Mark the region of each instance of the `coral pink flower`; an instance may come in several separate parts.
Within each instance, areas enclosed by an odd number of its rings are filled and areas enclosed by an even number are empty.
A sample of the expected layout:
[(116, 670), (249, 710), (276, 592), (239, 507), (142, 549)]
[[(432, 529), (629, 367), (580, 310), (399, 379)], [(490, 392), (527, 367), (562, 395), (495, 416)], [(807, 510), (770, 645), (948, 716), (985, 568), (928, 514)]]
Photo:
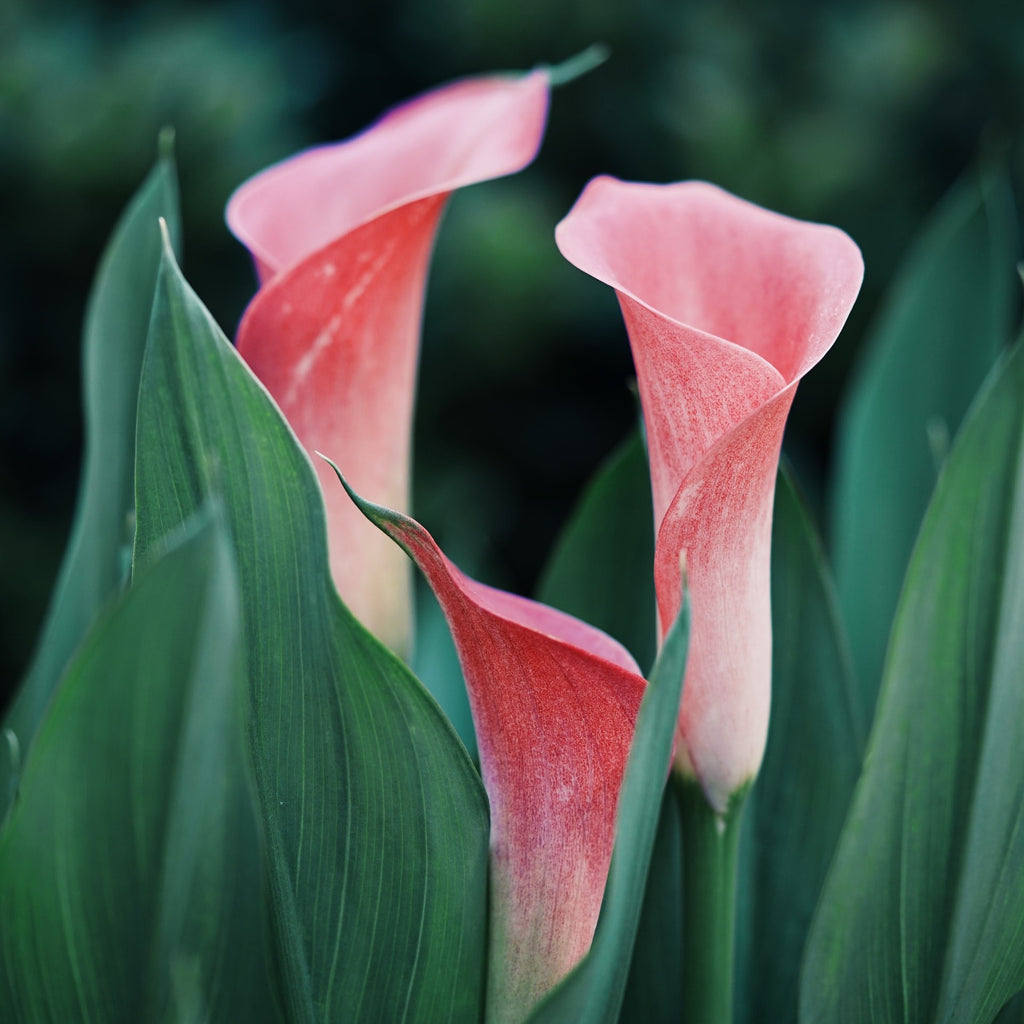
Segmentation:
[[(271, 393), (307, 451), (330, 451), (354, 486), (371, 498), (401, 509), (408, 506), (411, 421), (425, 280), (434, 236), (446, 198), (454, 188), (517, 171), (533, 159), (544, 131), (549, 91), (546, 72), (520, 76), (492, 76), (466, 80), (428, 93), (398, 108), (349, 141), (304, 152), (257, 175), (238, 189), (226, 208), (229, 227), (252, 253), (262, 286), (243, 316), (237, 339), (239, 352)], [(332, 573), (341, 595), (362, 622), (397, 651), (407, 650), (411, 628), (408, 564), (399, 551), (367, 523), (339, 490), (321, 460), (315, 460), (325, 495)]]
[(367, 503), (352, 495), (368, 517), (407, 551), (427, 577), (448, 619), (466, 680), (478, 742), (482, 775), (489, 798), (491, 819), (490, 940), (486, 1018), (490, 1024), (522, 1021), (539, 999), (570, 971), (591, 946), (603, 897), (613, 847), (618, 797), (645, 682), (632, 656), (621, 645), (597, 629), (554, 609), (483, 585), (466, 577), (447, 559), (421, 525), (397, 513)]
[(839, 229), (794, 220), (752, 205), (699, 181), (664, 186), (627, 183), (604, 177), (592, 180), (555, 233), (559, 247), (569, 261), (616, 290), (633, 351), (648, 439), (656, 526), (655, 582), (661, 631), (671, 625), (680, 603), (679, 554), (685, 550), (693, 608), (690, 653), (678, 726), (676, 768), (697, 777), (714, 809), (724, 813), (731, 796), (757, 774), (766, 742), (770, 701), (771, 635), (769, 571), (773, 491), (785, 421), (799, 380), (832, 346), (859, 291), (864, 269), (858, 247)]

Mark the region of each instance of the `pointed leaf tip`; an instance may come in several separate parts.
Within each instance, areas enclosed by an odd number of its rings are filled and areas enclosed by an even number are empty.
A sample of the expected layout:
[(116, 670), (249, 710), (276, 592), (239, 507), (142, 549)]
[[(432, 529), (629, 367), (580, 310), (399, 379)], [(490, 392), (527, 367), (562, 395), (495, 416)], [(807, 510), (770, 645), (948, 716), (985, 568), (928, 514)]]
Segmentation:
[(162, 215), (158, 219), (159, 228), (161, 235), (165, 258), (169, 259), (172, 264), (177, 266), (177, 262), (173, 246), (167, 221)]
[[(179, 273), (165, 262), (138, 404), (137, 522), (136, 558), (160, 545), (164, 536), (212, 490), (207, 464), (218, 457), (222, 492), (238, 563), (246, 658), (246, 704), (252, 711), (249, 747), (267, 846), (263, 861), (274, 920), (285, 923), (274, 938), (286, 1013), (295, 1019), (466, 1020), (482, 1000), (487, 847), (486, 798), (474, 768), (435, 706), (406, 669), (352, 620), (331, 588), (319, 485), (307, 456), (263, 387), (258, 384)], [(373, 922), (356, 946), (348, 941), (343, 922)], [(363, 825), (358, 835), (344, 825), (356, 813)], [(381, 865), (401, 865), (399, 874), (380, 875)]]
[(611, 55), (611, 48), (605, 43), (595, 43), (580, 52), (555, 65), (539, 65), (540, 69), (547, 73), (549, 83), (552, 88), (567, 84), (585, 75), (605, 63)]
[(163, 125), (158, 134), (157, 153), (159, 160), (173, 160), (174, 156), (176, 134), (173, 125)]

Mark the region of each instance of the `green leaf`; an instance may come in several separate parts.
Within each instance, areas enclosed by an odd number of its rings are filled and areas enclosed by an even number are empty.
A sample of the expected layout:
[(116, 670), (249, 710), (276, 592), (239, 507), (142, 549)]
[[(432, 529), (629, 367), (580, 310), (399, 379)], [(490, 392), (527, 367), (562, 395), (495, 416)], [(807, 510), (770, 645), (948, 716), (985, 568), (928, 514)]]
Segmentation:
[(594, 1024), (618, 1020), (643, 903), (648, 870), (655, 841), (683, 686), (690, 627), (689, 598), (685, 591), (678, 616), (667, 636), (652, 673), (641, 705), (620, 794), (615, 844), (601, 913), (590, 952), (555, 990), (528, 1017), (530, 1024)]
[(620, 1020), (629, 1024), (677, 1024), (682, 1014), (681, 966), (683, 953), (682, 890), (682, 846), (679, 802), (671, 786), (663, 795), (660, 817), (648, 874)]
[(268, 857), (276, 942), (290, 1020), (477, 1020), (481, 1011), (486, 941), (487, 806), (482, 784), (456, 735), (432, 699), (402, 663), (356, 622), (338, 597), (329, 574), (324, 506), (313, 468), (280, 413), (185, 283), (165, 249), (139, 403), (137, 482), (137, 554), (146, 552), (215, 490), (222, 494), (238, 557), (251, 710), (250, 740)]
[(4, 725), (16, 739), (18, 758), (0, 757), (0, 822), (9, 806), (17, 786), (18, 761), (23, 761), (59, 677), (101, 608), (126, 581), (132, 542), (133, 477), (136, 403), (160, 253), (157, 218), (164, 217), (176, 238), (178, 231), (178, 201), (174, 164), (169, 154), (162, 156), (123, 214), (104, 253), (90, 296), (83, 341), (84, 395), (86, 437), (83, 470), (71, 536), (32, 665), (10, 709)]
[(1022, 991), (1008, 1003), (1006, 1005), (996, 1018), (996, 1024), (1022, 1024), (1024, 1021), (1024, 991)]
[(278, 1019), (268, 986), (258, 833), (245, 762), (238, 587), (224, 528), (216, 518), (203, 513), (93, 628), (71, 663), (43, 721), (0, 844), (0, 1020), (122, 1023), (183, 1019), (181, 978), (188, 978), (198, 1019), (264, 1021)]
[(1015, 267), (1017, 248), (1012, 194), (1003, 175), (968, 176), (945, 199), (907, 261), (874, 328), (840, 419), (837, 473), (833, 493), (832, 549), (841, 604), (846, 618), (865, 713), (869, 721), (876, 698), (887, 641), (908, 559), (936, 478), (936, 470), (970, 402), (1000, 352), (1012, 337), (1011, 319), (1016, 299)]
[(641, 666), (650, 666), (655, 658), (656, 618), (653, 573), (654, 546), (653, 513), (647, 457), (638, 429), (613, 453), (595, 475), (559, 539), (543, 577), (537, 596), (542, 602), (565, 611), (600, 628), (623, 643)]
[(820, 542), (786, 465), (781, 466), (775, 493), (772, 550), (772, 613), (773, 635), (772, 706), (765, 759), (750, 796), (743, 836), (739, 940), (739, 1021), (796, 1021), (800, 961), (807, 932), (860, 770), (865, 732), (849, 654), (832, 582)]
[(970, 414), (941, 475), (915, 547), (894, 626), (879, 703), (862, 776), (811, 931), (801, 982), (802, 1021), (988, 1022), (1024, 984), (1024, 829), (1024, 746), (1021, 742), (1024, 705), (1024, 349), (1019, 344), (1001, 364)]

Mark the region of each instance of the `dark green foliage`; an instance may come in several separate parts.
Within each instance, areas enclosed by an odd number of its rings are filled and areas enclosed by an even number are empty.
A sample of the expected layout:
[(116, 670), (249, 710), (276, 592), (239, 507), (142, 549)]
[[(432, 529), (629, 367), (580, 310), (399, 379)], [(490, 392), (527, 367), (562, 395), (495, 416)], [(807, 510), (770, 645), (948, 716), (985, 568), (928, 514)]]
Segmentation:
[(861, 695), (862, 712), (870, 721), (880, 681), (884, 654), (907, 562), (941, 463), (967, 408), (1000, 351), (1012, 338), (1011, 320), (1019, 289), (1014, 270), (1017, 242), (1012, 194), (1003, 174), (968, 175), (946, 199), (918, 241), (866, 343), (860, 370), (849, 386), (841, 422), (833, 503), (832, 547), (840, 599), (848, 627)]
[(173, 160), (166, 152), (141, 187), (115, 229), (96, 276), (86, 318), (83, 342), (84, 401), (87, 424), (85, 457), (73, 530), (33, 663), (3, 724), (16, 739), (15, 757), (9, 758), (0, 750), (0, 822), (14, 794), (21, 762), (27, 755), (51, 695), (69, 659), (102, 608), (126, 580), (131, 553), (134, 512), (133, 479), (136, 403), (160, 254), (157, 218), (164, 217), (173, 238), (178, 238), (178, 200)]
[(768, 742), (762, 768), (748, 800), (744, 825), (739, 921), (739, 1021), (795, 1021), (800, 965), (806, 935), (860, 770), (866, 727), (861, 717), (847, 644), (822, 546), (786, 467), (778, 475), (775, 496), (772, 559), (773, 687)]
[(409, 671), (358, 624), (340, 601), (329, 576), (324, 507), (312, 466), (277, 409), (186, 285), (167, 247), (158, 288), (139, 402), (136, 558), (143, 557), (212, 493), (221, 493), (238, 563), (249, 704), (249, 733), (268, 861), (276, 955), (282, 972), (289, 1020), (477, 1020), (481, 1004), (486, 936), (487, 808), (482, 785), (460, 742), (435, 703)]
[(279, 1018), (268, 982), (260, 843), (244, 753), (241, 630), (238, 584), (226, 531), (217, 514), (199, 513), (90, 631), (66, 671), (33, 745), (17, 800), (0, 838), (0, 1019), (21, 1024), (55, 1021), (137, 1024), (141, 1020), (273, 1022)]
[(801, 1021), (988, 1022), (1024, 984), (1024, 887), (1024, 838), (1019, 827), (1024, 811), (1024, 676), (1024, 346), (1002, 361), (968, 418), (941, 475), (915, 548), (897, 614), (864, 769), (810, 936), (801, 985)]

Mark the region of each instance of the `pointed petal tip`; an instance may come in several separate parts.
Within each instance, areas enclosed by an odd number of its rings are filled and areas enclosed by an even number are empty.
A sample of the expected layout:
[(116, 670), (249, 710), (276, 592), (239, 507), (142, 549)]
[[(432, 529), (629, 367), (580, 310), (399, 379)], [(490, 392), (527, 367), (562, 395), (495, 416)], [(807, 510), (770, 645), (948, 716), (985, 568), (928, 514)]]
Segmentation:
[(339, 481), (352, 501), (368, 520), (384, 532), (393, 536), (387, 526), (401, 526), (407, 530), (415, 527), (424, 532), (421, 527), (408, 517), (397, 511), (370, 501), (359, 494), (348, 481), (335, 461), (320, 451), (314, 451), (314, 454), (328, 464), (335, 473)]

